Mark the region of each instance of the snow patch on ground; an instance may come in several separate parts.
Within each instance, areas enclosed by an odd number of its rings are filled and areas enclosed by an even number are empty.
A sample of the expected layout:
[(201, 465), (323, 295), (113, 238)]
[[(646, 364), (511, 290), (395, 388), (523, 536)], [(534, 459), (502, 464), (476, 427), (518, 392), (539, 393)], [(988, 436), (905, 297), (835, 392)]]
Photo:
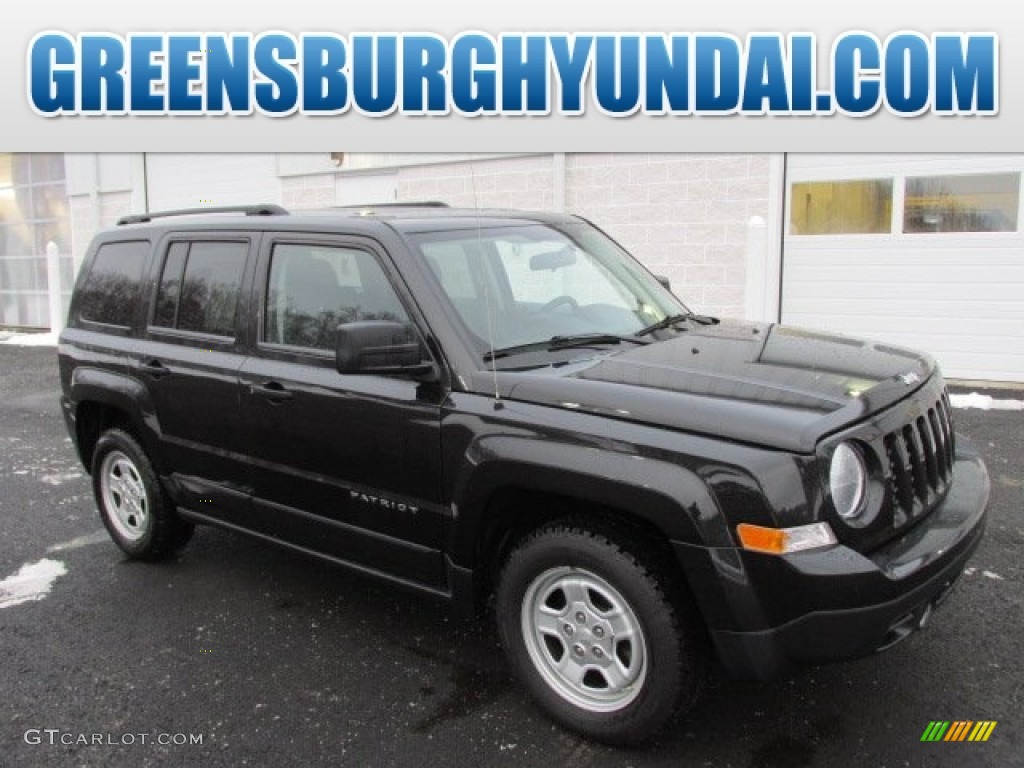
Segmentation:
[(83, 475), (79, 472), (69, 472), (65, 473), (61, 473), (44, 475), (39, 476), (39, 480), (47, 484), (55, 486), (60, 486), (65, 482), (83, 477)]
[(50, 333), (15, 333), (10, 335), (6, 338), (0, 337), (0, 344), (14, 345), (19, 346), (57, 346), (57, 333), (48, 332)]
[[(980, 572), (982, 576), (989, 579), (999, 581), (1005, 581), (1004, 577), (992, 571), (983, 569)], [(979, 571), (977, 567), (969, 567), (964, 569), (963, 573), (967, 576), (972, 576)]]
[(37, 562), (24, 565), (17, 572), (0, 582), (0, 608), (6, 608), (26, 602), (42, 600), (48, 595), (56, 579), (68, 572), (65, 566), (60, 560), (42, 559)]
[(51, 553), (75, 549), (94, 544), (109, 541), (110, 537), (104, 528), (93, 533), (80, 536), (70, 540), (53, 545), (47, 548), (47, 553)]
[(970, 408), (985, 410), (1000, 410), (1017, 411), (1024, 410), (1024, 401), (1012, 399), (997, 399), (987, 395), (973, 392), (969, 394), (953, 394), (949, 397), (951, 405), (955, 408), (965, 409)]

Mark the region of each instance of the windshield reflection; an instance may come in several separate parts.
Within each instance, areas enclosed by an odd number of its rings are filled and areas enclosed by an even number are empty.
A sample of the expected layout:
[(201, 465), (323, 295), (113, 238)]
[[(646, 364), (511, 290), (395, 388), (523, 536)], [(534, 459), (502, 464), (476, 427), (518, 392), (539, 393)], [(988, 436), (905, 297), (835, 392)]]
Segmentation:
[(418, 234), (412, 237), (433, 275), (481, 351), (526, 347), (556, 338), (593, 334), (630, 336), (670, 316), (689, 311), (626, 252), (598, 230), (582, 222), (558, 226), (533, 223), (509, 226)]

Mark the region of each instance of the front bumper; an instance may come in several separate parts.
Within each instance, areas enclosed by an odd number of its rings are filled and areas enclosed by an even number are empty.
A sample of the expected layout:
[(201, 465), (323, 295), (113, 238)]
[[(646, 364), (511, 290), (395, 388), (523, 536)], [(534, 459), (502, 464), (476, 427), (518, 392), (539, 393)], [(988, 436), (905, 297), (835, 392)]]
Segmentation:
[(694, 592), (709, 621), (712, 637), (725, 667), (738, 676), (765, 679), (781, 675), (796, 662), (819, 662), (854, 658), (887, 649), (928, 623), (934, 610), (950, 592), (982, 537), (990, 488), (987, 470), (974, 448), (959, 438), (953, 480), (947, 496), (929, 515), (898, 538), (866, 556), (842, 546), (777, 557), (740, 550), (705, 550), (708, 560), (703, 567), (695, 566), (693, 547), (677, 546), (677, 551), (690, 576), (716, 574), (720, 581), (704, 594), (697, 583)]

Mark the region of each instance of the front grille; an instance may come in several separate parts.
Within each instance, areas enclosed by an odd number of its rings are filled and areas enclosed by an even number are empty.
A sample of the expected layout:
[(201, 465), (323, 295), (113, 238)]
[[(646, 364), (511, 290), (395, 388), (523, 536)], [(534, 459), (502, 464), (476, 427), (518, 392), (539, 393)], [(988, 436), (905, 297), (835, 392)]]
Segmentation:
[(948, 396), (944, 393), (923, 413), (900, 428), (886, 434), (884, 438), (885, 451), (889, 464), (891, 497), (894, 501), (894, 526), (898, 528), (926, 510), (945, 495), (951, 482), (954, 452), (954, 433)]

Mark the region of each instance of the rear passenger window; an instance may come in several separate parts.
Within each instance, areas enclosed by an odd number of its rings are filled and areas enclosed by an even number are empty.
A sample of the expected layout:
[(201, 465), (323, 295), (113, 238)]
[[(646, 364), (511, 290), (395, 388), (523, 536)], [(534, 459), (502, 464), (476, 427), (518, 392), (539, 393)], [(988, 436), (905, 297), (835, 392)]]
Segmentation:
[(141, 277), (150, 249), (149, 241), (132, 241), (128, 242), (107, 243), (99, 247), (80, 294), (79, 303), (79, 315), (83, 320), (121, 326), (130, 326), (138, 307)]
[(154, 325), (233, 338), (235, 334), (238, 299), (248, 251), (248, 242), (202, 241), (172, 243), (168, 250), (160, 279), (154, 316)]
[(407, 323), (408, 316), (382, 268), (371, 253), (356, 249), (318, 245), (278, 244), (273, 249), (270, 267), (263, 338), (266, 342), (328, 350), (334, 348), (337, 325), (359, 321), (380, 320)]

